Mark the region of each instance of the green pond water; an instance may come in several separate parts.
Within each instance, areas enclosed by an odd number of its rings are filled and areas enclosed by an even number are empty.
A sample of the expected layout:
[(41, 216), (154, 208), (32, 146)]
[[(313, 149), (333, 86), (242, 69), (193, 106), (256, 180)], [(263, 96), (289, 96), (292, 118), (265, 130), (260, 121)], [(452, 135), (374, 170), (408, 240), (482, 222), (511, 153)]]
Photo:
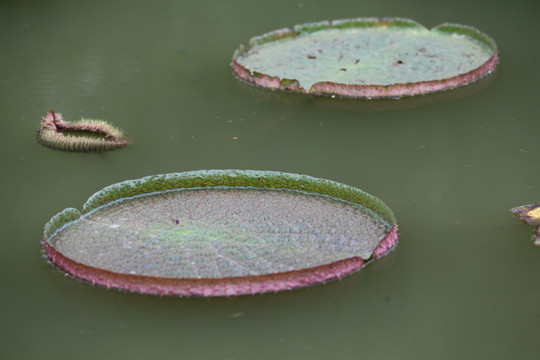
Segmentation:
[[(381, 0), (377, 1), (135, 1), (55, 1), (7, 0), (0, 2), (0, 102), (2, 118), (0, 137), (0, 224), (3, 234), (0, 243), (0, 359), (121, 359), (176, 358), (199, 359), (351, 359), (539, 359), (540, 249), (529, 240), (534, 228), (521, 223), (508, 212), (510, 207), (540, 201), (538, 137), (540, 133), (540, 49), (537, 45), (539, 4), (536, 0), (497, 1), (463, 0), (450, 2)], [(95, 287), (63, 275), (43, 258), (40, 242), (44, 224), (64, 207), (80, 208), (89, 196), (111, 183), (161, 173), (227, 168), (287, 171), (330, 179), (363, 189), (385, 201), (395, 213), (399, 226), (399, 245), (394, 252), (353, 275), (325, 285), (275, 294), (214, 299), (143, 296)], [(335, 102), (290, 96), (273, 97), (237, 82), (229, 63), (238, 44), (267, 31), (312, 21), (370, 16), (396, 16), (413, 19), (429, 27), (448, 21), (471, 25), (493, 36), (499, 47), (501, 60), (495, 76), (465, 90), (425, 97), (419, 100)], [(52, 107), (67, 119), (102, 118), (126, 130), (134, 141), (132, 146), (114, 152), (81, 154), (56, 151), (40, 146), (35, 138), (41, 117)]]

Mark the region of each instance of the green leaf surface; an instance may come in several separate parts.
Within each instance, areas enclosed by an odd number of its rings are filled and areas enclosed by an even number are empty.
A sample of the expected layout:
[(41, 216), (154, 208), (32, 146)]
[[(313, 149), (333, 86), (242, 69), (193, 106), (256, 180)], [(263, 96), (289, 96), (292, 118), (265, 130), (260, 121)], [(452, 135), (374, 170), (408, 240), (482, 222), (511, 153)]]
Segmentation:
[[(490, 60), (497, 52), (495, 43), (486, 35), (472, 27), (455, 24), (443, 24), (430, 30), (411, 20), (403, 19), (386, 19), (356, 19), (298, 25), (290, 32), (290, 36), (278, 38), (261, 36), (248, 47), (236, 52), (233, 60), (251, 74), (264, 74), (271, 78), (297, 80), (300, 86), (299, 91), (310, 92), (314, 84), (321, 83), (362, 86), (390, 86), (400, 84), (411, 84), (434, 81), (442, 81), (474, 71)], [(250, 82), (249, 76), (236, 71), (240, 77)], [(481, 71), (476, 76), (483, 76), (485, 72)], [(463, 82), (470, 82), (470, 77)], [(262, 82), (257, 85), (266, 86)], [(448, 86), (455, 86), (455, 82)]]
[(97, 193), (89, 199), (81, 217), (76, 209), (67, 209), (53, 218), (46, 226), (45, 236), (50, 246), (67, 258), (81, 264), (116, 273), (168, 278), (182, 278), (207, 279), (263, 275), (310, 268), (357, 256), (368, 260), (377, 246), (395, 224), (392, 212), (378, 199), (358, 189), (327, 180), (300, 175), (258, 171), (225, 171), (215, 170), (153, 176), (112, 185)]

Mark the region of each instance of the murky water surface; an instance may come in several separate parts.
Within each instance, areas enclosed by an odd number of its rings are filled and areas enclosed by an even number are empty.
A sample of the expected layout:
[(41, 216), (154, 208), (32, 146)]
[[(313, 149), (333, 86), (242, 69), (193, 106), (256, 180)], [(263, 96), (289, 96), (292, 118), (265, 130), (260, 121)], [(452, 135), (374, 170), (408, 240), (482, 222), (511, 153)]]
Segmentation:
[[(540, 201), (538, 154), (540, 51), (533, 40), (540, 31), (538, 1), (490, 2), (468, 0), (440, 3), (426, 0), (361, 2), (289, 1), (258, 2), (248, 1), (22, 1), (9, 0), (0, 2), (0, 99), (3, 126), (0, 133), (1, 255), (1, 357), (7, 359), (145, 359), (150, 358), (235, 359), (342, 359), (360, 356), (371, 359), (538, 359), (540, 249), (529, 240), (533, 230), (508, 214), (509, 207)], [(152, 174), (214, 168), (279, 170), (327, 178), (361, 188), (386, 201), (398, 218), (400, 243), (396, 251), (354, 275), (326, 285), (284, 293), (234, 298), (186, 299), (143, 296), (102, 289), (64, 276), (41, 257), (42, 226), (56, 213), (67, 207), (80, 207), (91, 194), (109, 184)], [(473, 88), (412, 100), (362, 102), (314, 100), (293, 96), (272, 96), (238, 83), (231, 73), (230, 60), (239, 43), (264, 32), (304, 22), (358, 16), (402, 16), (432, 27), (445, 21), (473, 25), (497, 40), (501, 59), (496, 76)], [(63, 153), (40, 146), (34, 138), (41, 118), (52, 107), (70, 121), (85, 117), (106, 119), (128, 131), (135, 143), (126, 149), (100, 154)]]

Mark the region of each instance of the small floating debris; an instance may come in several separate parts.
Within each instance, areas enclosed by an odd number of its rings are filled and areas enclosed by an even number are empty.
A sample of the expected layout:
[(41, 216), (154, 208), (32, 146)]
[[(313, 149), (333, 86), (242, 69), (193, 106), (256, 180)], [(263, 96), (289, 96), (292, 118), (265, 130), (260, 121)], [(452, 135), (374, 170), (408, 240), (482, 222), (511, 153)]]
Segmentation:
[(523, 221), (528, 224), (537, 226), (536, 230), (533, 236), (534, 244), (540, 246), (540, 204), (530, 204), (528, 205), (524, 205), (513, 208), (510, 211)]
[(395, 98), (437, 92), (454, 88), (473, 82), (494, 70), (498, 59), (497, 45), (489, 36), (470, 26), (444, 23), (430, 30), (413, 20), (398, 18), (358, 18), (310, 23), (273, 31), (251, 39), (247, 46), (242, 45), (235, 51), (232, 61), (233, 70), (237, 77), (249, 83), (268, 89), (319, 95), (328, 95), (357, 98)]
[(397, 243), (397, 227), (393, 213), (381, 200), (356, 188), (328, 180), (302, 175), (265, 171), (235, 170), (209, 170), (151, 176), (110, 185), (89, 198), (81, 211), (70, 207), (56, 215), (46, 224), (42, 243), (49, 259), (62, 270), (76, 278), (106, 287), (141, 293), (180, 296), (230, 296), (281, 291), (322, 283), (348, 275), (389, 252)]
[(37, 136), (38, 142), (45, 146), (63, 151), (82, 152), (103, 151), (116, 149), (128, 145), (129, 141), (127, 134), (122, 130), (102, 120), (84, 119), (74, 122), (65, 122), (60, 114), (51, 109), (44, 117)]

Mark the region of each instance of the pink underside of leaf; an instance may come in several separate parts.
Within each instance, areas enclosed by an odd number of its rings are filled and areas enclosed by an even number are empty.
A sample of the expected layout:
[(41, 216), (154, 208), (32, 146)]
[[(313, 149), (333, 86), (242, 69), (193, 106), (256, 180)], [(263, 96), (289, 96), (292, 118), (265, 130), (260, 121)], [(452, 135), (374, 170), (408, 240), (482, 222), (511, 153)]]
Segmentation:
[(234, 60), (233, 65), (234, 71), (240, 78), (257, 85), (266, 88), (271, 89), (275, 89), (286, 90), (281, 88), (280, 81), (279, 77), (273, 77), (263, 74), (259, 76), (254, 76), (246, 69), (235, 61)]
[(375, 249), (372, 255), (373, 259), (376, 259), (386, 254), (396, 245), (398, 236), (397, 235), (397, 227), (393, 226), (391, 230), (379, 244)]
[(66, 125), (61, 116), (61, 115), (57, 113), (53, 110), (49, 110), (43, 119), (41, 127), (43, 129), (48, 129), (53, 130), (55, 131), (59, 129), (63, 129)]
[[(174, 279), (115, 273), (78, 263), (66, 257), (54, 249), (47, 240), (42, 240), (45, 252), (54, 264), (67, 273), (79, 279), (101, 286), (139, 293), (176, 296), (201, 296), (205, 297), (220, 296), (232, 296), (252, 294), (257, 294), (287, 290), (313, 285), (340, 278), (362, 268), (367, 262), (358, 256), (342, 260), (326, 265), (305, 269), (267, 275), (230, 278), (202, 279)], [(373, 260), (387, 253), (397, 243), (397, 229), (395, 225), (380, 243), (373, 253)]]
[(407, 83), (384, 86), (382, 85), (358, 85), (354, 84), (350, 85), (330, 82), (319, 82), (314, 84), (308, 92), (299, 86), (292, 88), (289, 86), (282, 86), (279, 78), (263, 74), (255, 76), (248, 70), (234, 60), (233, 63), (233, 70), (238, 77), (246, 81), (262, 87), (274, 90), (285, 90), (305, 93), (317, 95), (333, 95), (356, 98), (367, 98), (400, 97), (427, 94), (455, 88), (472, 82), (484, 76), (494, 70), (498, 60), (498, 53), (496, 52), (492, 57), (479, 67), (469, 72), (445, 79), (412, 83)]

